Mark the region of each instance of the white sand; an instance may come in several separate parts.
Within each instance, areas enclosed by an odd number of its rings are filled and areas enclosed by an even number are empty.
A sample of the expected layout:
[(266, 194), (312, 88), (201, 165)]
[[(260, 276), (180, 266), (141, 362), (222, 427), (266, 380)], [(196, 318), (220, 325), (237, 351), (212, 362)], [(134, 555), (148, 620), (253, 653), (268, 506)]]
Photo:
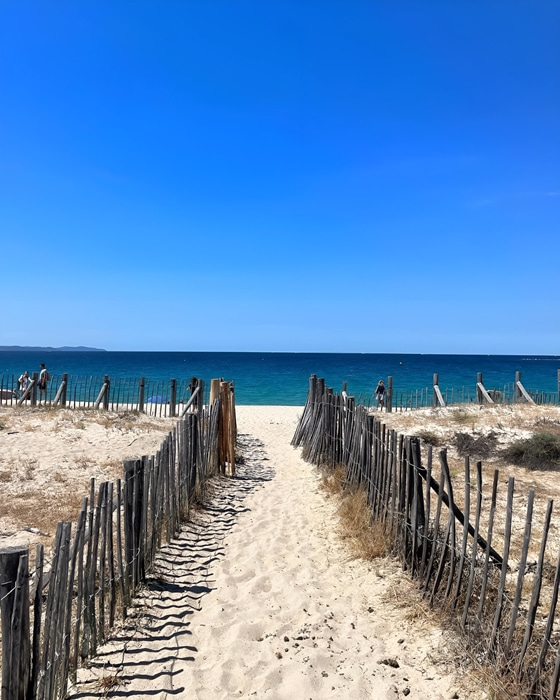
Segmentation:
[(301, 407), (242, 407), (237, 407), (240, 439), (246, 458), (235, 479), (219, 478), (210, 504), (196, 514), (177, 539), (160, 554), (157, 571), (124, 629), (117, 632), (88, 669), (82, 669), (72, 698), (112, 697), (111, 686), (116, 696), (208, 700), (232, 698), (263, 698), (299, 700), (337, 698), (485, 698), (485, 692), (467, 689), (453, 675), (444, 634), (401, 606), (411, 585), (395, 562), (351, 562), (336, 532), (336, 503), (322, 493), (319, 474), (290, 445)]

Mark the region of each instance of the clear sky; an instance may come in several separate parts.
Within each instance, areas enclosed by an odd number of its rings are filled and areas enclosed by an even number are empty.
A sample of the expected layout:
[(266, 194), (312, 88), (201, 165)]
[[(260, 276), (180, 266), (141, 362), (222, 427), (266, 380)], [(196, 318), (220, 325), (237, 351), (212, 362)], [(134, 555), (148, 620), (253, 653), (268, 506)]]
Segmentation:
[(51, 0), (2, 0), (0, 7), (0, 345), (86, 345), (115, 350), (193, 350), (559, 354), (560, 343), (560, 2), (553, 0)]

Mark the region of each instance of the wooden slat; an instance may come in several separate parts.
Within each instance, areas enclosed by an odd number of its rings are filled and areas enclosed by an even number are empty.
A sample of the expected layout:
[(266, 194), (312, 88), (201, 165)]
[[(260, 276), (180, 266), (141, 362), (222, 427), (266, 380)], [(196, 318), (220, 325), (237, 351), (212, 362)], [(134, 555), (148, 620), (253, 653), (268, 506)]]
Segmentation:
[(539, 555), (536, 570), (534, 574), (531, 598), (528, 609), (526, 627), (524, 637), (520, 651), (518, 655), (517, 668), (517, 672), (518, 678), (521, 674), (525, 655), (533, 633), (535, 620), (540, 598), (545, 557), (546, 546), (550, 529), (550, 525), (553, 506), (553, 500), (549, 499), (545, 515)]
[(488, 575), (490, 554), (490, 550), (493, 534), (493, 529), (497, 498), (497, 490), (498, 486), (499, 470), (495, 470), (494, 475), (491, 499), (491, 503), (488, 526), (487, 538), (488, 546), (486, 550), (482, 575), (482, 583), (481, 590), (477, 612), (479, 619), (482, 615), (488, 580)]
[(530, 489), (528, 499), (526, 514), (526, 522), (521, 556), (519, 564), (518, 577), (515, 596), (513, 601), (511, 619), (506, 642), (506, 649), (510, 649), (517, 619), (521, 598), (527, 558), (531, 535), (532, 520), (534, 496), (535, 494), (533, 489)]
[(477, 495), (475, 517), (474, 535), (473, 540), (470, 569), (469, 577), (465, 596), (465, 600), (461, 623), (462, 628), (465, 629), (468, 612), (473, 588), (477, 557), (477, 542), (479, 530), (482, 504), (482, 462), (478, 461), (476, 465), (477, 477)]
[(492, 632), (490, 637), (489, 648), (493, 650), (496, 641), (503, 609), (503, 602), (508, 565), (512, 523), (514, 486), (514, 477), (509, 477), (508, 482), (508, 491), (507, 498), (503, 561), (499, 585)]
[(531, 688), (532, 693), (537, 687), (541, 677), (541, 673), (544, 666), (546, 656), (550, 647), (550, 640), (554, 623), (555, 613), (558, 601), (558, 594), (560, 586), (560, 550), (559, 552), (555, 572), (551, 601), (544, 632), (540, 651), (533, 677)]
[(452, 608), (455, 608), (459, 599), (468, 543), (470, 511), (470, 459), (467, 455), (465, 458), (464, 483), (464, 523), (461, 549), (457, 574), (457, 578), (455, 590), (452, 601)]

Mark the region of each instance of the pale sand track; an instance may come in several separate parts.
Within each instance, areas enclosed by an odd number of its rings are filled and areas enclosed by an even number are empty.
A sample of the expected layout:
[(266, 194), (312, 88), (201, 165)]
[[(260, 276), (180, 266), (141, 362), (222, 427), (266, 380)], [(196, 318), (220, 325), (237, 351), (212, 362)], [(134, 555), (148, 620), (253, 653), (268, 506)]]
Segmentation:
[[(320, 490), (320, 475), (290, 445), (301, 407), (237, 407), (240, 441), (246, 458), (235, 479), (218, 479), (212, 500), (159, 556), (156, 576), (140, 598), (134, 615), (92, 662), (90, 669), (80, 670), (80, 683), (70, 698), (112, 697), (213, 700), (232, 698), (264, 698), (298, 700), (385, 698), (485, 698), (486, 694), (476, 690), (466, 691), (452, 675), (443, 633), (420, 619), (411, 621), (405, 608), (390, 601), (410, 585), (395, 562), (351, 562), (336, 532), (336, 504)], [(119, 685), (107, 690), (116, 675)], [(105, 678), (105, 691), (100, 687), (99, 678)]]

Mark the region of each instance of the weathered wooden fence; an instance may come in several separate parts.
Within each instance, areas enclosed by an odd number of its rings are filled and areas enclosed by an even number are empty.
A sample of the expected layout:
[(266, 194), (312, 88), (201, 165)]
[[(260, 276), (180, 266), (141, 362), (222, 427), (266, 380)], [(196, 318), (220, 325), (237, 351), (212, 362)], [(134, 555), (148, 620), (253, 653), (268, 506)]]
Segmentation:
[[(442, 388), (439, 384), (439, 375), (435, 372), (432, 385), (415, 389), (399, 389), (392, 376), (387, 379), (387, 392), (384, 403), (384, 408), (388, 411), (405, 411), (438, 406), (444, 406), (464, 404), (501, 404), (532, 403), (540, 405), (558, 405), (560, 401), (560, 370), (557, 370), (558, 391), (554, 392), (525, 388), (521, 381), (521, 373), (517, 371), (513, 382), (497, 387), (484, 386), (482, 373), (477, 373), (476, 380), (472, 386), (452, 387)], [(357, 402), (366, 405), (376, 403), (374, 395), (360, 395)]]
[[(89, 496), (84, 499), (75, 527), (69, 522), (59, 522), (50, 561), (45, 561), (42, 544), (37, 546), (32, 572), (29, 565), (30, 555), (27, 548), (17, 547), (0, 550), (0, 610), (2, 626), (2, 700), (50, 700), (66, 697), (68, 680), (74, 678), (78, 668), (105, 640), (119, 613), (125, 617), (135, 593), (153, 564), (156, 551), (165, 543), (169, 543), (187, 517), (194, 498), (200, 498), (208, 478), (218, 471), (234, 473), (236, 431), (233, 385), (220, 380), (218, 394), (207, 407), (193, 400), (188, 412), (176, 424), (154, 456), (125, 461), (123, 479), (96, 485), (92, 479)], [(199, 379), (193, 397), (203, 392), (203, 382)]]
[(132, 410), (149, 413), (149, 415), (174, 417), (180, 414), (191, 395), (195, 379), (185, 380), (152, 380), (144, 378), (115, 378), (108, 375), (100, 376), (62, 375), (51, 375), (45, 391), (41, 392), (38, 383), (38, 372), (33, 372), (26, 390), (21, 391), (18, 384), (18, 378), (14, 375), (0, 375), (0, 401), (3, 405), (22, 406), (32, 405), (55, 406), (78, 408), (99, 408), (107, 410)]
[(472, 476), (470, 459), (465, 460), (462, 497), (455, 492), (445, 449), (437, 454), (439, 470), (434, 463), (431, 445), (422, 450), (419, 438), (399, 435), (374, 417), (366, 406), (356, 404), (353, 398), (333, 393), (322, 380), (312, 375), (306, 404), (292, 442), (293, 446), (301, 446), (306, 461), (327, 468), (345, 465), (347, 484), (360, 485), (366, 490), (373, 521), (384, 530), (393, 548), (430, 603), (450, 613), (463, 633), (474, 656), (491, 664), (497, 677), (522, 689), (531, 698), (557, 698), (560, 671), (560, 632), (556, 618), (560, 572), (560, 556), (557, 545), (549, 543), (553, 503), (550, 499), (539, 515), (542, 519), (540, 541), (532, 542), (535, 496), (533, 489), (524, 500), (524, 515), (514, 511), (515, 488), (513, 476), (508, 479), (505, 500), (499, 492), (499, 473), (494, 471), (490, 493), (484, 491), (482, 462), (477, 462)]

